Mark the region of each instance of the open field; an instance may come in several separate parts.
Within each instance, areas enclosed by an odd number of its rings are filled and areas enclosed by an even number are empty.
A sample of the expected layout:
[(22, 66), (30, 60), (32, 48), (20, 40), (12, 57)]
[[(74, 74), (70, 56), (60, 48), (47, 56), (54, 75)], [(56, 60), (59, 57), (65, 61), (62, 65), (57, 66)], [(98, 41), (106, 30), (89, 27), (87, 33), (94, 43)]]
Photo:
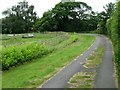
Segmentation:
[[(51, 51), (53, 52), (47, 54), (42, 57), (34, 59), (31, 61), (24, 62), (23, 64), (18, 65), (15, 67), (11, 67), (10, 70), (7, 70), (3, 71), (3, 75), (2, 86), (4, 88), (34, 88), (39, 86), (42, 84), (56, 73), (63, 67), (69, 63), (76, 57), (81, 54), (85, 51), (87, 50), (87, 48), (91, 46), (95, 39), (95, 37), (86, 35), (82, 35), (74, 33), (49, 33), (44, 34), (37, 34), (36, 33), (35, 38), (29, 38), (23, 39), (19, 37), (6, 40), (3, 40), (3, 47), (8, 48), (10, 48), (12, 44), (13, 45), (23, 45), (26, 43), (37, 42), (38, 44), (40, 40), (40, 43), (44, 43), (47, 49), (48, 48), (54, 51)], [(5, 36), (2, 37), (6, 38)]]
[(56, 41), (61, 38), (64, 39), (62, 38), (63, 36), (65, 40), (66, 39), (68, 38), (68, 34), (67, 36), (66, 33), (62, 32), (55, 33), (57, 32), (53, 33), (49, 32), (47, 33), (32, 33), (34, 36), (34, 38), (22, 38), (23, 35), (26, 36), (28, 35), (26, 34), (16, 34), (15, 36), (11, 36), (4, 34), (2, 36), (2, 45), (6, 46), (15, 45), (20, 45), (26, 43), (27, 43), (31, 42), (29, 43), (34, 42), (42, 42), (40, 43), (47, 41), (48, 42), (49, 40), (49, 43), (52, 39), (53, 41), (56, 40)]

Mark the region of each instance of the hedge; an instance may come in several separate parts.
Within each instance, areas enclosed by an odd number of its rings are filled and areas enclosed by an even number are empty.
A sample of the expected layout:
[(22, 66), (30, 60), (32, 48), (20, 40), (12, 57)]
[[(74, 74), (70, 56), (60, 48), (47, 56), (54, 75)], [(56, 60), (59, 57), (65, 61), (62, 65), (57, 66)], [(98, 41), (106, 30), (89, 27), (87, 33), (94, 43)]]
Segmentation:
[(107, 27), (108, 35), (111, 39), (113, 43), (115, 58), (115, 62), (117, 67), (118, 79), (120, 85), (120, 1), (118, 1), (116, 7), (116, 9), (113, 13), (112, 17), (108, 20), (106, 25)]
[(42, 56), (47, 54), (49, 50), (47, 50), (47, 49), (43, 44), (37, 43), (30, 43), (28, 44), (24, 44), (20, 46), (16, 46), (4, 47), (2, 49), (2, 69), (4, 70), (8, 69), (13, 66), (17, 66), (17, 65), (25, 62), (30, 61), (38, 57), (42, 57)]

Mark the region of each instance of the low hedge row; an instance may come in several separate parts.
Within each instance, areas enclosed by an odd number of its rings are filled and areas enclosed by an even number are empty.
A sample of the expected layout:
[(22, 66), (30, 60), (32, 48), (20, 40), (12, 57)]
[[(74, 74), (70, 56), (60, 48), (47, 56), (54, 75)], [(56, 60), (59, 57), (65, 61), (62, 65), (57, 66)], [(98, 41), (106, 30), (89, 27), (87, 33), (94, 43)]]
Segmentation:
[(37, 43), (28, 43), (30, 44), (25, 44), (20, 46), (16, 46), (6, 47), (7, 48), (3, 47), (2, 50), (2, 69), (5, 70), (9, 69), (10, 67), (15, 66), (22, 63), (33, 60), (34, 59), (38, 57), (42, 57), (42, 56), (47, 54), (49, 51), (43, 44)]

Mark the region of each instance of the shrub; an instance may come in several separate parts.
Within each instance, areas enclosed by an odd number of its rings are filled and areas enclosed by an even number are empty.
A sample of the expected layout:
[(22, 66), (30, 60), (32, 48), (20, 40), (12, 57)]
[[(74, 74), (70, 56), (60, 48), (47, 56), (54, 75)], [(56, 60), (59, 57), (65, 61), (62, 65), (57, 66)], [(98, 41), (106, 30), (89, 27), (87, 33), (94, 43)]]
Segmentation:
[(73, 36), (72, 34), (68, 41), (68, 44), (70, 44), (77, 41), (78, 39), (78, 37), (74, 32)]
[(48, 52), (48, 51), (44, 45), (39, 43), (31, 43), (27, 44), (24, 44), (18, 47), (19, 46), (15, 46), (5, 47), (7, 48), (3, 47), (2, 54), (2, 69), (4, 70), (8, 69), (13, 66), (15, 66), (22, 63), (33, 60), (34, 59), (38, 57), (42, 57), (42, 56), (47, 54)]
[(74, 32), (74, 34), (70, 36), (70, 38), (66, 41), (65, 46), (69, 45), (77, 41), (78, 39), (77, 33), (76, 35)]
[(74, 35), (71, 35), (68, 39), (64, 41), (60, 44), (55, 47), (55, 49), (64, 48), (69, 45), (77, 41), (78, 39), (78, 38), (77, 34), (72, 34)]

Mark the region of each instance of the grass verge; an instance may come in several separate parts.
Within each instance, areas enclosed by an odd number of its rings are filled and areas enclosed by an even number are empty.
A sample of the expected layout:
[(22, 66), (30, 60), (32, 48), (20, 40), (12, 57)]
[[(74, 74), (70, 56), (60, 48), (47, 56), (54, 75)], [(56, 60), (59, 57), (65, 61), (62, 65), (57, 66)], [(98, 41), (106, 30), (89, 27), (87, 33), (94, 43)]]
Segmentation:
[(90, 70), (82, 71), (76, 74), (70, 79), (68, 83), (70, 85), (67, 87), (72, 88), (93, 88), (94, 86), (94, 81), (96, 74), (95, 68), (96, 69), (101, 64), (104, 51), (104, 49), (101, 45), (100, 47), (98, 47), (95, 51), (88, 59), (88, 61), (87, 59), (83, 66), (85, 67), (83, 68), (90, 69), (92, 70), (88, 71)]
[(98, 49), (94, 51), (96, 52), (92, 52), (94, 53), (88, 58), (83, 66), (86, 68), (96, 68), (101, 64), (102, 60), (101, 60), (104, 52), (104, 48), (101, 46), (97, 48)]
[(2, 71), (0, 71), (0, 90), (2, 90)]
[(70, 83), (70, 88), (92, 88), (93, 86), (94, 76), (95, 78), (96, 72), (80, 72), (76, 74), (75, 74), (72, 79), (70, 79), (69, 85)]
[[(81, 54), (94, 42), (95, 38), (95, 37), (92, 36), (80, 35), (78, 38), (77, 42), (73, 43), (74, 45), (75, 46), (69, 45), (69, 47), (61, 48), (57, 50), (53, 53), (42, 58), (41, 59), (33, 60), (34, 61), (17, 67), (7, 71), (4, 71), (3, 74), (2, 87), (5, 88), (33, 88), (37, 87), (47, 80), (60, 70), (63, 67), (69, 63), (77, 56)], [(79, 41), (79, 45), (78, 43)], [(75, 44), (76, 43), (78, 44)]]

